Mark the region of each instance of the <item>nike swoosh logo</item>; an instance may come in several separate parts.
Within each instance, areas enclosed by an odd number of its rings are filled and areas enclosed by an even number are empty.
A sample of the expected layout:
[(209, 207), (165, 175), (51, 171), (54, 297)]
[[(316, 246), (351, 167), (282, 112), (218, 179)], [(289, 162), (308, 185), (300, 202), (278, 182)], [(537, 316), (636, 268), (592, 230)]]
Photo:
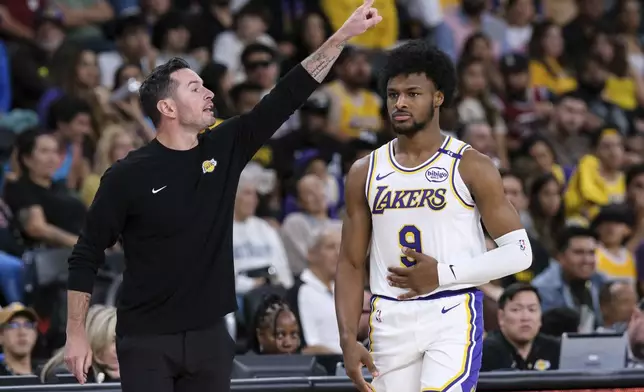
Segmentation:
[(446, 309), (444, 306), (441, 311), (444, 314), (448, 312), (456, 307), (460, 305), (461, 304), (457, 304), (451, 307)]
[(455, 279), (456, 279), (456, 277), (453, 267), (455, 265), (449, 265), (449, 267)]
[(376, 180), (379, 181), (391, 175), (392, 174), (396, 172), (394, 171), (391, 172), (382, 176), (379, 173), (376, 177)]
[(154, 189), (152, 189), (152, 193), (155, 194), (161, 191), (167, 187), (168, 186), (164, 186), (164, 187), (157, 189), (152, 188)]

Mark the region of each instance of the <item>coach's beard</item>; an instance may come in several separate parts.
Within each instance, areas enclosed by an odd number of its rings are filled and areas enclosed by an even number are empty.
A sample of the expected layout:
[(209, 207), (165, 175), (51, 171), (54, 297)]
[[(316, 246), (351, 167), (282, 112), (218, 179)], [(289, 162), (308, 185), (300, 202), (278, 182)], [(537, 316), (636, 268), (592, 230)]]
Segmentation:
[(410, 125), (400, 124), (402, 125), (397, 125), (392, 121), (392, 126), (394, 133), (408, 137), (413, 137), (417, 133), (422, 130), (433, 120), (435, 113), (436, 108), (434, 106), (432, 101), (431, 109), (427, 119), (425, 121), (419, 122), (412, 118), (412, 124)]

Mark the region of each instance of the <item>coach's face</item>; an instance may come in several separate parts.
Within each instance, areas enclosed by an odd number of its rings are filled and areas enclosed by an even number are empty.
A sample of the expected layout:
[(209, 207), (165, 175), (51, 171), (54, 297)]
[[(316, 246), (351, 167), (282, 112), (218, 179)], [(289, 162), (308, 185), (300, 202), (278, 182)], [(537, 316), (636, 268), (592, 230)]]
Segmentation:
[(176, 119), (182, 125), (199, 130), (204, 129), (214, 124), (216, 120), (213, 112), (214, 106), (212, 100), (214, 96), (213, 92), (203, 86), (203, 81), (195, 72), (188, 68), (184, 68), (176, 71), (171, 76), (175, 85), (170, 100), (166, 100), (170, 106), (168, 116)]
[(390, 119), (394, 132), (400, 135), (404, 135), (410, 137), (426, 127), (430, 123), (434, 117), (435, 110), (441, 106), (444, 98), (442, 93), (436, 90), (433, 82), (423, 73), (416, 73), (407, 75), (400, 75), (390, 79), (387, 85), (387, 108), (390, 115)]
[(504, 308), (499, 310), (498, 318), (501, 331), (507, 340), (521, 346), (531, 341), (535, 338), (541, 327), (541, 309), (539, 300), (536, 294), (531, 291), (523, 291), (518, 293), (510, 300), (506, 303)]

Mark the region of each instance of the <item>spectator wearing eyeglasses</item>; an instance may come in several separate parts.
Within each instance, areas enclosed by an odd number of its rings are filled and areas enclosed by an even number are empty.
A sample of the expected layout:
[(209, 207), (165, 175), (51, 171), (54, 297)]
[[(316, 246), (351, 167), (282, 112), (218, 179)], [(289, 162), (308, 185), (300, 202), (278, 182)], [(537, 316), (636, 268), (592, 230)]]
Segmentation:
[(32, 360), (32, 351), (36, 343), (38, 333), (36, 328), (38, 317), (34, 310), (26, 307), (20, 303), (13, 303), (0, 311), (0, 340), (4, 357), (0, 364), (0, 376), (15, 375), (26, 375), (35, 374), (36, 367)]

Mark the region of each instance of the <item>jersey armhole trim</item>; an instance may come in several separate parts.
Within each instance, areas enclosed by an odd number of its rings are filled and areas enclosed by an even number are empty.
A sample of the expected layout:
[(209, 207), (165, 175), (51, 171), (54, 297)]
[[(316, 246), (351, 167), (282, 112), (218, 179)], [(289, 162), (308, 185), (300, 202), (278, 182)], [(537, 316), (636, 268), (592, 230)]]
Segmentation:
[(373, 177), (376, 170), (375, 171), (377, 160), (377, 150), (370, 152), (370, 158), (369, 167), (367, 175), (367, 179), (365, 189), (365, 193), (367, 200), (368, 203), (370, 203), (370, 195), (371, 185), (373, 181)]
[(470, 210), (475, 208), (474, 204), (468, 203), (465, 198), (460, 195), (457, 189), (456, 182), (455, 180), (457, 175), (458, 165), (463, 153), (469, 148), (472, 147), (468, 144), (463, 144), (457, 152), (457, 157), (454, 158), (452, 165), (452, 169), (450, 172), (450, 186), (452, 190), (454, 195), (461, 205), (466, 209)]

